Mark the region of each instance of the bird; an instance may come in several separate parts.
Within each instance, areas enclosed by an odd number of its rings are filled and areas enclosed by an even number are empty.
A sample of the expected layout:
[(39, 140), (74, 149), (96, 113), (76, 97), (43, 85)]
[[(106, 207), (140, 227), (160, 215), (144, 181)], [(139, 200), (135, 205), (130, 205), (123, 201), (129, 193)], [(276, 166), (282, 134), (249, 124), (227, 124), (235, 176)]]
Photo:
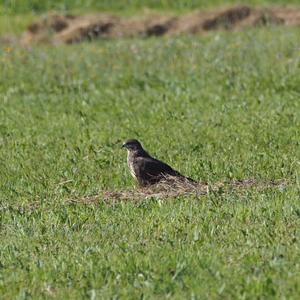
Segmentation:
[(128, 139), (123, 143), (122, 148), (127, 148), (127, 162), (130, 172), (132, 176), (138, 183), (140, 187), (144, 187), (148, 186), (153, 185), (164, 179), (169, 176), (175, 177), (181, 180), (184, 180), (192, 183), (196, 183), (193, 179), (184, 176), (180, 173), (167, 164), (159, 160), (154, 158), (145, 151), (139, 141), (135, 139)]

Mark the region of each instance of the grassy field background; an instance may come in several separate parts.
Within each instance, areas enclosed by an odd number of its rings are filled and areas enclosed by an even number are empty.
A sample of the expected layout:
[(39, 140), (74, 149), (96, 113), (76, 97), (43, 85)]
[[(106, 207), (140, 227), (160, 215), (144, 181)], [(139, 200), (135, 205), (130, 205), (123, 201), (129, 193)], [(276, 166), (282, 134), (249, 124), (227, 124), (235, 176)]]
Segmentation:
[[(103, 299), (164, 299), (168, 297), (172, 299), (297, 299), (300, 292), (299, 130), (300, 124), (300, 30), (295, 28), (270, 27), (231, 33), (217, 32), (203, 36), (102, 41), (68, 46), (36, 46), (29, 49), (2, 46), (0, 54), (0, 237), (0, 294), (2, 299)], [(70, 204), (69, 200), (110, 190), (129, 190), (135, 188), (126, 166), (126, 154), (120, 147), (123, 140), (132, 137), (140, 139), (149, 152), (166, 161), (186, 175), (211, 183), (254, 177), (258, 182), (285, 178), (287, 186), (262, 189), (253, 187), (243, 191), (217, 192), (200, 197), (184, 196), (173, 199), (153, 198), (138, 202), (117, 202), (86, 204)]]

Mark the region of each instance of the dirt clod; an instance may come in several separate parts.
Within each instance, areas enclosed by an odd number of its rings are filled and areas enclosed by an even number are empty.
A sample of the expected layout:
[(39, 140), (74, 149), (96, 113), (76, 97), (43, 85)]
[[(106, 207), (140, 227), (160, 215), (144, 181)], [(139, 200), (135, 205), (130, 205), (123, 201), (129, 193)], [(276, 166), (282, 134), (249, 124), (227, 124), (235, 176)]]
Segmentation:
[(227, 10), (214, 17), (203, 22), (203, 29), (206, 30), (214, 30), (219, 28), (230, 29), (236, 24), (240, 22), (251, 14), (251, 8), (246, 6), (241, 6), (243, 7), (235, 7)]

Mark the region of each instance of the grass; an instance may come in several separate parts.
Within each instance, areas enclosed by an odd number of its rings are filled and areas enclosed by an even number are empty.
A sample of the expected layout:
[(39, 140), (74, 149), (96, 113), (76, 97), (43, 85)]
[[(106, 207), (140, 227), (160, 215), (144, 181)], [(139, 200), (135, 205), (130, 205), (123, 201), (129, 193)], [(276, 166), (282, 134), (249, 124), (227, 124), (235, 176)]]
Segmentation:
[(125, 13), (134, 12), (143, 9), (146, 7), (150, 9), (161, 10), (187, 11), (193, 9), (197, 9), (210, 8), (222, 5), (233, 5), (242, 4), (254, 6), (257, 5), (291, 5), (299, 4), (299, 0), (247, 0), (249, 1), (241, 0), (215, 0), (211, 1), (197, 0), (182, 1), (178, 0), (116, 0), (112, 1), (106, 0), (99, 1), (95, 0), (83, 1), (85, 0), (45, 0), (41, 1), (35, 0), (0, 0), (0, 12), (11, 15), (29, 13), (36, 13), (47, 12), (48, 10), (67, 11), (72, 11), (76, 10), (83, 11), (112, 11)]
[[(205, 36), (136, 40), (102, 41), (71, 46), (22, 48), (2, 48), (0, 55), (0, 195), (0, 294), (5, 299), (79, 299), (126, 298), (163, 299), (167, 297), (174, 299), (254, 299), (297, 299), (300, 292), (299, 237), (300, 214), (299, 201), (300, 66), (299, 29), (270, 28), (231, 33), (216, 33)], [(180, 196), (173, 199), (153, 198), (138, 202), (118, 202), (83, 204), (71, 204), (68, 200), (109, 191), (135, 189), (126, 166), (126, 154), (120, 148), (122, 140), (131, 137), (139, 138), (149, 152), (166, 161), (186, 175), (210, 183), (253, 177), (258, 180), (286, 179), (291, 184), (283, 188), (258, 189), (254, 186), (239, 192), (215, 192), (201, 197)]]

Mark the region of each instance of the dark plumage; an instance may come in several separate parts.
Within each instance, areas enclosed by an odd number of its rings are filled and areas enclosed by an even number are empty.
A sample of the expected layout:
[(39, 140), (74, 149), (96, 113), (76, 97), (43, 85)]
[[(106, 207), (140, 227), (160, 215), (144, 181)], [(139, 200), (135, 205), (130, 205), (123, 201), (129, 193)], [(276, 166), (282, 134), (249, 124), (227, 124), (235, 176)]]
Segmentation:
[(129, 139), (121, 146), (127, 149), (128, 153), (127, 160), (128, 166), (130, 170), (131, 175), (137, 180), (140, 186), (145, 186), (154, 184), (159, 182), (159, 181), (167, 176), (172, 176), (193, 182), (193, 180), (182, 175), (167, 164), (150, 156), (143, 148), (139, 141), (134, 139)]

